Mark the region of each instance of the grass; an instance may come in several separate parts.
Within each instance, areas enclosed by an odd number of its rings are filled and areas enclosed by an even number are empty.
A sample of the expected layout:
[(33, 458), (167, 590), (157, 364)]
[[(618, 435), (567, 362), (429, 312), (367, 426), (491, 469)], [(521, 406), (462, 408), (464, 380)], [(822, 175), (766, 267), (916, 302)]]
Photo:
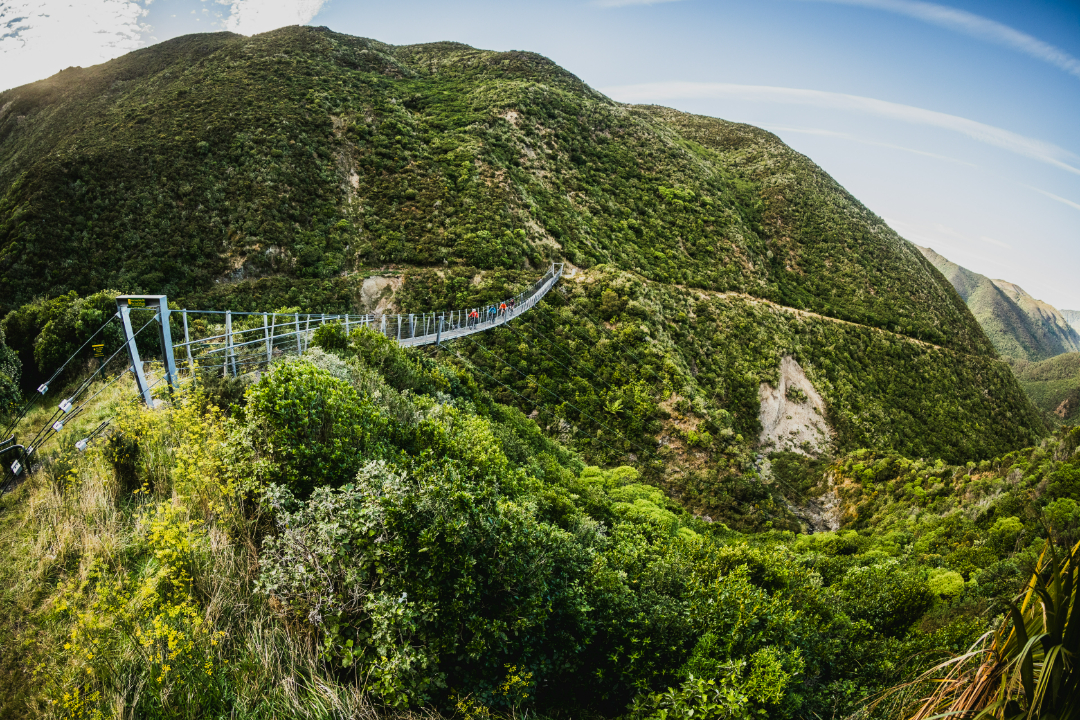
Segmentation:
[[(0, 622), (8, 629), (0, 648), (0, 717), (22, 717), (28, 708), (37, 717), (93, 717), (90, 706), (110, 708), (113, 717), (208, 717), (216, 707), (230, 707), (231, 717), (362, 718), (389, 717), (375, 708), (362, 688), (362, 678), (345, 679), (320, 660), (310, 629), (282, 621), (268, 599), (253, 592), (258, 547), (248, 530), (258, 519), (238, 520), (231, 507), (181, 498), (174, 483), (181, 423), (198, 423), (198, 413), (182, 404), (149, 414), (130, 404), (132, 385), (127, 381), (104, 394), (78, 427), (90, 427), (100, 418), (119, 412), (120, 431), (139, 436), (137, 465), (141, 486), (126, 489), (110, 455), (110, 442), (102, 439), (76, 460), (65, 445), (53, 448), (32, 478), (0, 501)], [(189, 537), (180, 561), (189, 575), (189, 592), (171, 597), (160, 576), (170, 550), (169, 527), (187, 527)], [(168, 623), (170, 612), (187, 604), (198, 609), (186, 628), (193, 645), (139, 641), (159, 620)], [(173, 513), (175, 522), (160, 533), (153, 529), (163, 512)], [(25, 424), (32, 428), (47, 412), (39, 409)], [(172, 663), (172, 677), (159, 682), (163, 666)], [(404, 712), (389, 716), (428, 717)]]

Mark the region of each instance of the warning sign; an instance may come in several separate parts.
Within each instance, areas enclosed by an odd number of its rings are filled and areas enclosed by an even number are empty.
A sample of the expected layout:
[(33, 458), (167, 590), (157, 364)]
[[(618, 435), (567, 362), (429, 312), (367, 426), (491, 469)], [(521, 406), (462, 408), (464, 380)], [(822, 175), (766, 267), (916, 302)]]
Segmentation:
[(92, 345), (93, 357), (100, 358), (104, 358), (104, 344), (99, 344), (95, 345)]
[(128, 298), (127, 301), (129, 307), (138, 308), (143, 308), (146, 306), (144, 298)]

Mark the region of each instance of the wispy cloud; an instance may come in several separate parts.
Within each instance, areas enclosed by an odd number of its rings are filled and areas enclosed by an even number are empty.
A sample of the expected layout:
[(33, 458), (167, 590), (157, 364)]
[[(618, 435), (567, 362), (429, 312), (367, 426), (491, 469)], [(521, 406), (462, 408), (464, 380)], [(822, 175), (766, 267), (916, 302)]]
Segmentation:
[(1046, 191), (1032, 186), (1025, 186), (1032, 190), (1058, 202), (1065, 204), (1075, 209), (1080, 210), (1080, 204)]
[(289, 25), (301, 25), (309, 23), (320, 11), (326, 0), (218, 0), (219, 3), (230, 7), (230, 13), (225, 22), (225, 29), (245, 35), (250, 35), (265, 32)]
[(919, 0), (807, 0), (814, 2), (822, 2), (870, 8), (902, 15), (1015, 50), (1034, 58), (1048, 63), (1080, 79), (1080, 60), (1061, 49), (1002, 23), (959, 9)]
[(970, 138), (1059, 168), (1080, 176), (1080, 169), (1074, 163), (1080, 162), (1080, 158), (1058, 146), (965, 118), (931, 110), (865, 97), (822, 91), (776, 87), (675, 81), (610, 87), (602, 89), (607, 95), (622, 102), (641, 103), (667, 102), (683, 99), (715, 99), (778, 103), (814, 106), (835, 110), (863, 113), (918, 125), (930, 126), (957, 132)]
[(596, 6), (607, 8), (612, 8), (630, 6), (640, 6), (674, 2), (680, 1), (678, 0), (593, 0), (592, 4)]
[(839, 132), (822, 129), (791, 127), (771, 125), (760, 125), (764, 129), (775, 132), (794, 133), (837, 138), (866, 145), (887, 148), (973, 167), (979, 167), (973, 163), (968, 162), (947, 156), (888, 143), (870, 140), (846, 133)]
[(0, 76), (0, 90), (17, 86), (53, 75), (64, 67), (95, 65), (143, 46), (143, 35), (150, 29), (140, 21), (147, 13), (145, 6), (151, 1), (111, 0), (6, 0), (0, 3)]
[(1012, 249), (1012, 246), (1010, 244), (985, 236), (980, 236), (979, 239), (983, 242), (999, 247), (1007, 249)]

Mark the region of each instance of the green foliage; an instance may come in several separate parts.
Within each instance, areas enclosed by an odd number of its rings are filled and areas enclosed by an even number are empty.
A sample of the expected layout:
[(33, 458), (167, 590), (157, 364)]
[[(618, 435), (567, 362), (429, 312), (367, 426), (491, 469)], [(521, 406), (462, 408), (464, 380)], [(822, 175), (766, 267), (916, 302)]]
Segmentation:
[[(58, 381), (62, 383), (95, 362), (93, 348), (85, 345), (95, 332), (116, 313), (115, 291), (100, 291), (86, 298), (72, 292), (50, 299), (39, 299), (8, 313), (0, 324), (11, 348), (17, 353), (23, 369), (23, 389), (32, 390), (49, 378), (72, 356), (81, 351)], [(123, 343), (122, 330), (117, 322), (112, 322), (93, 342), (103, 344), (102, 354), (109, 358)], [(155, 332), (151, 329), (138, 336), (139, 348), (151, 358), (160, 352), (160, 344)], [(149, 311), (133, 311), (132, 316), (133, 328), (138, 329), (154, 315)]]
[(673, 687), (664, 692), (640, 697), (629, 715), (636, 720), (666, 720), (700, 718), (707, 720), (726, 720), (730, 718), (742, 719), (753, 717), (746, 707), (747, 697), (728, 678), (731, 673), (736, 672), (738, 668), (725, 668), (729, 673), (720, 675), (718, 679), (707, 680), (690, 676), (677, 688)]
[(20, 383), (22, 364), (17, 353), (6, 344), (4, 328), (0, 324), (0, 419), (15, 411), (21, 400)]
[(931, 592), (940, 597), (954, 597), (962, 593), (964, 589), (964, 577), (959, 573), (951, 570), (943, 569), (935, 569), (930, 572), (928, 579), (928, 586)]
[(933, 596), (931, 589), (920, 573), (893, 563), (884, 563), (866, 568), (854, 568), (845, 575), (838, 588), (845, 603), (845, 608), (853, 618), (866, 620), (886, 634), (901, 635), (931, 607)]
[(293, 362), (280, 365), (247, 389), (245, 415), (254, 432), (252, 436), (255, 450), (264, 461), (260, 464), (265, 481), (283, 484), (304, 497), (319, 485), (344, 483), (357, 471), (366, 458), (376, 458), (384, 453), (387, 436), (392, 433), (391, 421), (366, 398), (361, 397), (353, 386), (308, 363)]
[(508, 662), (530, 668), (539, 682), (552, 682), (574, 668), (583, 645), (589, 638), (587, 593), (582, 592), (590, 561), (590, 533), (574, 535), (534, 520), (526, 507), (493, 495), (491, 488), (464, 483), (454, 463), (429, 462), (408, 475), (380, 463), (363, 467), (353, 483), (339, 490), (319, 489), (298, 513), (279, 513), (280, 535), (268, 543), (261, 582), (264, 589), (285, 601), (322, 631), (325, 656), (346, 667), (357, 665), (369, 676), (370, 689), (389, 704), (416, 704), (443, 696), (447, 687), (465, 687), (494, 703), (498, 669)]

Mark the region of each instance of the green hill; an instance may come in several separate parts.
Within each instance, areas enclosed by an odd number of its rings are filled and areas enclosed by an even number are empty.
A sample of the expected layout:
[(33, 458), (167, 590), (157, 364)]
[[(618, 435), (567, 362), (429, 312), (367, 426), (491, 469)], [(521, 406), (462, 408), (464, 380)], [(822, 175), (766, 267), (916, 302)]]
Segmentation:
[(1022, 387), (1033, 402), (1047, 417), (1052, 423), (1077, 424), (1080, 420), (1080, 353), (1069, 353), (1036, 363), (1018, 361), (1013, 364), (1014, 371)]
[[(315, 28), (293, 27), (249, 38), (225, 33), (180, 37), (91, 68), (77, 68), (0, 94), (0, 294), (7, 340), (20, 354), (24, 387), (32, 388), (53, 370), (52, 360), (78, 348), (109, 298), (75, 299), (104, 289), (166, 293), (181, 306), (264, 310), (288, 306), (323, 312), (391, 307), (411, 311), (489, 302), (532, 281), (551, 260), (566, 260), (569, 274), (544, 309), (515, 327), (449, 348), (447, 358), (472, 371), (502, 401), (534, 414), (546, 432), (571, 442), (593, 464), (635, 463), (692, 508), (750, 526), (791, 522), (781, 501), (757, 511), (777, 490), (748, 480), (756, 453), (785, 445), (777, 425), (763, 424), (762, 399), (797, 376), (791, 409), (808, 390), (821, 395), (799, 430), (827, 435), (823, 453), (866, 447), (957, 461), (986, 458), (1030, 444), (1044, 432), (1042, 422), (954, 289), (926, 259), (813, 163), (761, 129), (661, 108), (616, 104), (541, 56), (525, 52), (488, 52), (453, 43), (398, 47)], [(769, 411), (783, 422), (788, 400), (781, 395)]]
[(920, 251), (949, 280), (966, 303), (999, 353), (1004, 357), (1032, 361), (1040, 361), (1065, 353), (1080, 351), (1080, 335), (1064, 312), (1032, 297), (1017, 285), (1003, 280), (994, 280), (961, 267), (928, 248), (919, 247)]

